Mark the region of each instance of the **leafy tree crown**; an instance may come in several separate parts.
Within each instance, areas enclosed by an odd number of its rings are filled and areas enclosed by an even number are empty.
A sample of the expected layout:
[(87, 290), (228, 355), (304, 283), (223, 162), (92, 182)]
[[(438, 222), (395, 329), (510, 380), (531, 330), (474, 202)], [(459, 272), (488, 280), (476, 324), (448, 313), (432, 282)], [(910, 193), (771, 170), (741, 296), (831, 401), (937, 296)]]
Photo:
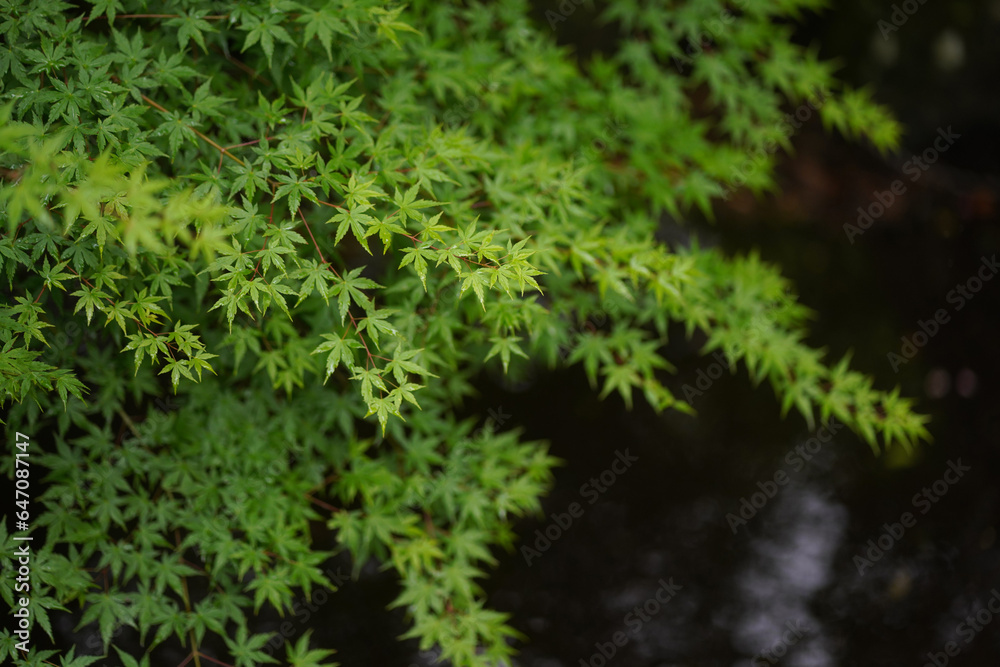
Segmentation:
[[(867, 92), (840, 85), (814, 51), (794, 44), (790, 20), (821, 4), (815, 0), (753, 2), (616, 0), (599, 13), (611, 46), (586, 58), (573, 53), (524, 1), (388, 4), (371, 0), (238, 2), (101, 0), (86, 7), (54, 0), (2, 0), (0, 58), (0, 274), (7, 291), (0, 309), (0, 399), (12, 427), (37, 434), (31, 479), (46, 481), (32, 507), (36, 551), (30, 607), (35, 626), (55, 641), (50, 614), (75, 614), (79, 629), (94, 627), (106, 651), (123, 627), (137, 632), (145, 654), (110, 653), (127, 666), (145, 665), (163, 642), (182, 643), (200, 665), (213, 635), (231, 664), (336, 664), (308, 632), (295, 640), (254, 631), (254, 616), (264, 607), (286, 615), (298, 600), (335, 585), (323, 565), (338, 550), (349, 551), (357, 570), (372, 558), (397, 571), (412, 636), (456, 665), (503, 664), (521, 637), (485, 602), (479, 582), (495, 559), (492, 546), (512, 547), (516, 518), (537, 511), (556, 462), (543, 444), (459, 416), (478, 376), (494, 368), (514, 378), (533, 368), (580, 364), (599, 395), (693, 413), (689, 401), (671, 391), (664, 345), (673, 324), (773, 388), (784, 413), (793, 408), (810, 424), (835, 417), (877, 451), (894, 443), (908, 447), (929, 436), (909, 401), (803, 342), (809, 313), (777, 269), (753, 254), (732, 257), (697, 243), (670, 246), (656, 237), (662, 217), (682, 218), (741, 188), (769, 190), (773, 164), (791, 144), (799, 108), (809, 108), (830, 128), (885, 150), (896, 145), (900, 128)], [(11, 634), (0, 635), (0, 649), (28, 665), (55, 664), (53, 651), (21, 655)], [(326, 523), (336, 537), (332, 544), (314, 544), (314, 527)], [(68, 651), (61, 664), (88, 665), (93, 659)], [(15, 595), (6, 570), (0, 593), (12, 605)], [(14, 476), (13, 451), (3, 451), (5, 472)], [(5, 528), (0, 543), (8, 556), (15, 546)]]

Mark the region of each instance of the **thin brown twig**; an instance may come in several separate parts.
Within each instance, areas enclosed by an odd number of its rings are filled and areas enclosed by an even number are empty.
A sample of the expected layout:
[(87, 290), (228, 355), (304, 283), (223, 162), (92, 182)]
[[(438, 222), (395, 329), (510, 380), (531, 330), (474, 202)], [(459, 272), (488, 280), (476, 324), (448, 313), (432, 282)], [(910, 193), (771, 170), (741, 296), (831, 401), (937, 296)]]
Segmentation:
[(196, 663), (199, 656), (204, 658), (216, 664), (221, 665), (225, 667), (234, 667), (228, 663), (223, 662), (213, 658), (207, 655), (196, 652), (195, 657)]
[[(178, 14), (116, 14), (114, 18), (123, 19), (162, 19), (185, 18)], [(221, 20), (228, 19), (230, 15), (210, 15), (198, 17), (203, 20)], [(93, 17), (95, 19), (108, 18), (106, 14)]]
[[(230, 152), (203, 133), (189, 125), (185, 124), (185, 126), (202, 139), (221, 152), (235, 161), (242, 166), (246, 166), (244, 161)], [(148, 105), (164, 113), (170, 113), (167, 109), (144, 94), (141, 97)]]
[(307, 493), (306, 498), (311, 502), (332, 512), (340, 512), (345, 511), (341, 508), (338, 508), (316, 498)]

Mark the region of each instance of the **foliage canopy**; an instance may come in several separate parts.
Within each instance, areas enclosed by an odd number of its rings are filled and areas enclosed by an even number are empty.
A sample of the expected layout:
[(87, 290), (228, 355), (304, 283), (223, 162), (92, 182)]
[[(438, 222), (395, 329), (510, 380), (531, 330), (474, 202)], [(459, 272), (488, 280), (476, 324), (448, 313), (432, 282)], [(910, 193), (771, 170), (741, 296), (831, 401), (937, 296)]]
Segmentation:
[[(771, 167), (794, 133), (796, 107), (814, 109), (829, 127), (887, 150), (897, 144), (898, 126), (865, 92), (840, 85), (814, 51), (793, 44), (791, 19), (822, 4), (816, 0), (726, 2), (615, 0), (599, 15), (614, 46), (578, 59), (523, 0), (457, 3), (416, 0), (407, 6), (364, 0), (240, 2), (165, 1), (101, 0), (86, 8), (58, 0), (1, 0), (0, 275), (8, 294), (0, 307), (0, 399), (9, 425), (34, 436), (32, 525), (37, 535), (30, 608), (37, 628), (54, 639), (50, 613), (72, 613), (79, 629), (95, 623), (106, 652), (122, 627), (136, 630), (146, 653), (120, 656), (123, 665), (145, 665), (163, 642), (180, 642), (198, 661), (207, 635), (222, 637), (230, 664), (336, 664), (310, 634), (288, 641), (252, 631), (252, 616), (266, 605), (285, 615), (297, 600), (334, 585), (322, 566), (337, 548), (349, 550), (357, 569), (372, 558), (398, 571), (412, 635), (457, 666), (497, 665), (512, 657), (516, 635), (504, 615), (486, 608), (478, 581), (495, 561), (492, 546), (513, 546), (515, 518), (538, 510), (555, 462), (543, 445), (457, 417), (477, 375), (494, 366), (514, 377), (533, 365), (581, 364), (600, 395), (693, 412), (666, 384), (671, 365), (661, 354), (671, 322), (707, 336), (704, 352), (721, 349), (734, 371), (741, 361), (754, 382), (769, 381), (785, 413), (794, 407), (809, 423), (834, 416), (874, 448), (926, 440), (925, 422), (902, 397), (803, 343), (808, 313), (779, 272), (753, 254), (733, 258), (695, 243), (672, 248), (656, 238), (660, 219), (697, 209), (710, 218), (713, 201), (742, 186), (759, 193), (772, 187)], [(51, 651), (21, 656), (10, 633), (0, 635), (0, 650), (27, 665), (55, 664)], [(323, 522), (336, 533), (336, 546), (314, 546), (311, 528)], [(0, 541), (6, 569), (15, 544), (4, 529)], [(85, 666), (92, 658), (66, 652), (60, 664)], [(5, 569), (0, 593), (9, 604), (15, 596)], [(3, 451), (4, 472), (14, 478), (13, 453)], [(161, 412), (153, 403), (173, 395), (174, 409)]]

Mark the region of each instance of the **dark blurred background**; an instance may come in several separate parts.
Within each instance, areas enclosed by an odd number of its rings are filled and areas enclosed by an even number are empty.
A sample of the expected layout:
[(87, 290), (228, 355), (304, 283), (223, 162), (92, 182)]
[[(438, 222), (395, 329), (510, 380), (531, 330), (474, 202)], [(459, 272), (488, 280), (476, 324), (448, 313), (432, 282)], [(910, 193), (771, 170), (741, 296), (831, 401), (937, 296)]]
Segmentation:
[[(508, 555), (491, 581), (491, 603), (514, 614), (514, 625), (530, 636), (520, 664), (541, 667), (600, 665), (615, 632), (625, 631), (628, 640), (607, 663), (623, 665), (1000, 665), (1000, 622), (986, 606), (994, 588), (1000, 591), (1000, 456), (998, 311), (1000, 279), (988, 281), (969, 300), (954, 292), (1000, 251), (1000, 38), (1000, 1), (927, 1), (897, 30), (883, 34), (878, 21), (890, 21), (894, 3), (837, 2), (820, 16), (808, 18), (798, 36), (842, 64), (841, 77), (855, 85), (869, 85), (905, 126), (902, 149), (889, 157), (829, 133), (815, 120), (794, 137), (795, 153), (780, 167), (777, 196), (738, 196), (716, 210), (719, 222), (687, 221), (702, 237), (734, 253), (757, 249), (796, 282), (803, 302), (817, 311), (810, 341), (836, 359), (853, 349), (855, 367), (875, 376), (877, 388), (900, 387), (931, 420), (934, 444), (909, 455), (901, 448), (879, 458), (844, 428), (808, 462), (789, 464), (787, 456), (811, 437), (805, 422), (795, 414), (782, 421), (770, 387), (751, 388), (744, 372), (720, 378), (696, 403), (698, 419), (639, 408), (628, 414), (617, 400), (596, 401), (580, 372), (545, 378), (519, 396), (488, 390), (480, 408), (502, 404), (529, 437), (547, 438), (569, 465), (559, 471), (545, 510), (560, 513), (581, 499), (580, 486), (612, 464), (615, 450), (627, 447), (642, 460), (619, 478), (551, 547), (528, 567), (520, 553)], [(907, 191), (852, 244), (844, 228), (899, 178)], [(781, 471), (790, 479), (734, 534), (726, 517)], [(950, 319), (896, 372), (888, 360), (939, 309), (947, 309)], [(653, 597), (663, 577), (684, 588), (633, 635), (629, 612)], [(961, 136), (915, 181), (903, 169), (948, 127)], [(677, 389), (712, 366), (681, 339), (676, 341)], [(899, 538), (882, 535), (906, 511), (915, 519)], [(553, 521), (549, 518), (520, 526), (526, 544)], [(961, 476), (945, 472), (957, 461), (970, 469)]]
[[(677, 394), (703, 377), (716, 378), (694, 402), (698, 418), (672, 413), (657, 415), (641, 403), (628, 413), (616, 395), (599, 402), (580, 369), (546, 375), (513, 389), (484, 376), (479, 399), (467, 406), (469, 416), (505, 415), (504, 428), (522, 428), (524, 439), (544, 439), (565, 462), (544, 505), (546, 517), (517, 525), (522, 544), (539, 550), (528, 560), (520, 550), (505, 555), (486, 583), (490, 606), (512, 614), (511, 623), (527, 636), (517, 663), (526, 667), (742, 665), (836, 666), (845, 665), (1000, 665), (1000, 618), (988, 605), (1000, 611), (1000, 347), (997, 342), (1000, 276), (960, 293), (1000, 250), (1000, 0), (907, 0), (895, 3), (849, 0), (805, 20), (797, 38), (843, 64), (840, 76), (856, 86), (868, 85), (906, 127), (902, 149), (888, 156), (824, 131), (816, 118), (794, 135), (795, 152), (779, 167), (777, 194), (761, 198), (740, 194), (716, 207), (717, 222), (664, 220), (664, 230), (674, 237), (678, 227), (734, 254), (757, 250), (796, 283), (802, 301), (816, 312), (809, 343), (828, 349), (832, 361), (852, 349), (854, 368), (871, 374), (880, 390), (899, 386), (931, 420), (934, 443), (910, 454), (899, 447), (877, 457), (845, 428), (821, 442), (796, 413), (783, 420), (770, 387), (752, 387), (743, 369), (733, 377), (697, 352), (704, 340), (675, 337), (668, 353), (679, 369), (671, 384)], [(399, 591), (392, 574), (368, 565), (359, 581), (349, 581), (313, 611), (311, 627), (343, 665), (424, 666), (434, 657), (395, 639), (409, 629), (401, 611), (385, 612)], [(586, 54), (605, 38), (586, 5), (560, 27), (560, 40)], [(907, 188), (861, 235), (844, 231), (899, 179)], [(942, 130), (959, 136), (914, 182), (909, 161), (932, 146)], [(949, 315), (904, 364), (889, 361), (942, 308)], [(254, 632), (275, 631), (283, 619), (262, 615)], [(898, 30), (882, 31), (897, 7), (908, 17)], [(565, 524), (573, 502), (584, 511), (565, 528), (553, 525), (553, 513)], [(179, 664), (187, 653), (177, 646), (162, 664)], [(623, 472), (616, 451), (639, 459)], [(561, 0), (536, 3), (541, 18)], [(664, 605), (665, 598), (664, 583), (680, 588)], [(345, 556), (328, 567), (351, 571)], [(557, 537), (540, 543), (536, 531)]]
[[(1000, 591), (1000, 484), (997, 319), (1000, 279), (984, 282), (970, 299), (956, 293), (1000, 250), (1000, 164), (1000, 0), (910, 2), (917, 9), (898, 30), (883, 34), (878, 21), (891, 21), (893, 3), (853, 0), (806, 19), (798, 38), (843, 63), (842, 78), (855, 85), (869, 85), (906, 127), (902, 150), (888, 157), (825, 131), (816, 119), (794, 136), (795, 152), (780, 167), (777, 196), (737, 196), (717, 209), (718, 222), (684, 221), (687, 229), (733, 253), (757, 249), (796, 282), (802, 301), (816, 311), (810, 343), (827, 348), (833, 361), (853, 349), (855, 367), (872, 375), (879, 389), (901, 388), (931, 420), (934, 443), (911, 454), (897, 448), (879, 457), (844, 428), (829, 442), (816, 441), (799, 415), (779, 419), (779, 404), (768, 386), (752, 388), (744, 371), (719, 378), (694, 402), (700, 416), (656, 415), (642, 405), (628, 413), (616, 397), (598, 402), (580, 371), (542, 377), (516, 392), (486, 380), (470, 415), (501, 409), (527, 438), (550, 440), (553, 453), (567, 461), (545, 503), (546, 519), (520, 523), (521, 544), (530, 544), (576, 501), (585, 512), (528, 565), (521, 552), (507, 554), (487, 583), (492, 606), (513, 614), (513, 625), (529, 636), (518, 663), (530, 667), (644, 665), (981, 665), (1000, 665), (1000, 621), (987, 606), (994, 589)], [(400, 614), (381, 611), (397, 592), (390, 575), (372, 573), (342, 588), (327, 620), (342, 664), (429, 665), (414, 645), (391, 641), (407, 629)], [(696, 354), (701, 341), (676, 338), (671, 354), (679, 365), (675, 390), (712, 371), (713, 361)], [(854, 243), (844, 229), (900, 178), (907, 189)], [(613, 465), (616, 450), (627, 450), (640, 459), (591, 503), (581, 486)], [(950, 316), (897, 372), (888, 360), (941, 308)], [(931, 147), (940, 129), (960, 135), (915, 182), (906, 162)], [(560, 38), (586, 52), (601, 35), (581, 10)], [(734, 532), (726, 515), (739, 516), (742, 500), (764, 500)], [(670, 578), (683, 588), (665, 605), (648, 603)], [(613, 646), (616, 632), (624, 632), (627, 644)], [(899, 522), (907, 511), (915, 518), (907, 527)], [(786, 483), (771, 487), (779, 472)]]

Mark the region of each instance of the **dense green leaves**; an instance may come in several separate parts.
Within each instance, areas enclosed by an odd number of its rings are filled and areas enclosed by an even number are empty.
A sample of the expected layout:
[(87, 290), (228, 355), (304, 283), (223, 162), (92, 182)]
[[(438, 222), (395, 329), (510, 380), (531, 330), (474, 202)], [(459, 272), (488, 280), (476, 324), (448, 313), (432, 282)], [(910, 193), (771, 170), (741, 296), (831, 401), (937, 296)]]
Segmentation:
[[(797, 109), (812, 109), (830, 127), (884, 149), (896, 144), (899, 128), (868, 92), (840, 87), (827, 64), (793, 42), (784, 20), (819, 3), (803, 0), (748, 6), (715, 27), (723, 0), (611, 1), (600, 16), (614, 48), (582, 62), (557, 45), (548, 25), (534, 23), (524, 0), (472, 5), (416, 0), (408, 6), (361, 0), (241, 3), (164, 0), (155, 11), (135, 0), (96, 2), (84, 9), (60, 1), (4, 0), (0, 29), (0, 269), (7, 289), (0, 305), (0, 402), (19, 431), (55, 434), (31, 463), (48, 479), (33, 526), (47, 530), (37, 554), (33, 619), (51, 637), (53, 614), (74, 614), (76, 627), (96, 631), (108, 656), (116, 631), (133, 627), (148, 646), (145, 655), (116, 654), (125, 667), (143, 666), (166, 641), (197, 655), (208, 634), (221, 635), (232, 664), (334, 665), (322, 632), (286, 641), (254, 630), (253, 616), (267, 609), (286, 615), (300, 597), (335, 588), (324, 563), (339, 549), (352, 555), (356, 574), (370, 557), (398, 571), (412, 636), (458, 666), (508, 662), (518, 637), (503, 615), (485, 608), (479, 581), (495, 561), (494, 547), (511, 547), (515, 518), (538, 511), (555, 463), (543, 446), (456, 416), (478, 373), (493, 366), (514, 377), (532, 363), (581, 364), (594, 389), (607, 399), (694, 412), (665, 385), (673, 367), (661, 354), (673, 321), (776, 390), (775, 413), (796, 411), (807, 423), (836, 416), (872, 446), (911, 445), (928, 436), (910, 402), (804, 344), (807, 315), (778, 271), (752, 256), (731, 258), (711, 249), (667, 247), (655, 235), (662, 215), (711, 214), (713, 202), (739, 188), (768, 189), (778, 149), (790, 147)], [(92, 655), (17, 655), (11, 635), (0, 634), (0, 649), (27, 664), (90, 665)], [(313, 544), (314, 529), (324, 523), (336, 532), (331, 544)], [(0, 593), (9, 603), (13, 592), (5, 569)]]

